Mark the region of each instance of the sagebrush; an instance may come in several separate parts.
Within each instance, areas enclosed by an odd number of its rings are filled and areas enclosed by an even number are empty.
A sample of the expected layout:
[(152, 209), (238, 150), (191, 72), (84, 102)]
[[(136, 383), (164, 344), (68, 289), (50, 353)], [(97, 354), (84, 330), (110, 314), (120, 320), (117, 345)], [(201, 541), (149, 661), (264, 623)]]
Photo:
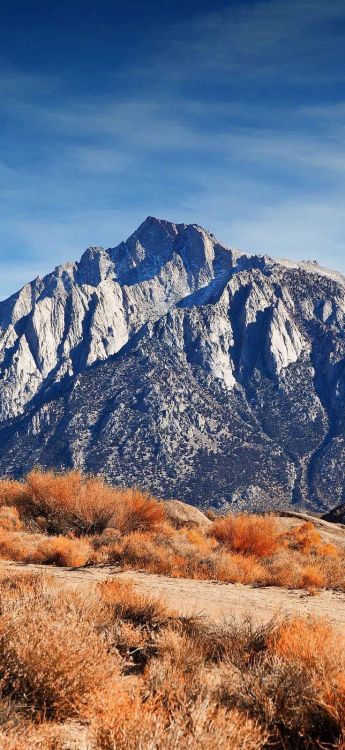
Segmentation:
[(60, 473), (35, 470), (30, 472), (24, 482), (0, 480), (0, 557), (19, 561), (74, 567), (109, 563), (126, 568), (142, 568), (153, 573), (252, 585), (271, 585), (305, 589), (311, 592), (324, 588), (345, 590), (345, 558), (344, 549), (323, 541), (313, 522), (301, 522), (291, 528), (283, 528), (280, 519), (270, 515), (230, 514), (221, 517), (212, 515), (201, 528), (185, 523), (175, 524), (167, 518), (164, 503), (137, 489), (125, 489), (111, 487), (98, 478), (85, 476), (79, 471)]
[(62, 750), (67, 747), (82, 747), (86, 750), (135, 750), (149, 748), (157, 750), (199, 749), (238, 750), (342, 748), (345, 725), (344, 638), (325, 621), (294, 618), (269, 623), (264, 627), (254, 627), (249, 621), (241, 624), (230, 622), (217, 626), (198, 618), (181, 618), (158, 601), (137, 593), (130, 584), (110, 580), (78, 591), (64, 588), (53, 578), (23, 574), (0, 579), (0, 745), (5, 750)]

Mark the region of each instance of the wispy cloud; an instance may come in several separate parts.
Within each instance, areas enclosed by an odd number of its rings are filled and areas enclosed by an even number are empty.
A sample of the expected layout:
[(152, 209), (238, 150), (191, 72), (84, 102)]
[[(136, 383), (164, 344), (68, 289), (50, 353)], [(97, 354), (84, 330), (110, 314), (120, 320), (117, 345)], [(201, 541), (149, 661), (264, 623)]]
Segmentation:
[(251, 79), (264, 85), (267, 81), (279, 77), (282, 86), (291, 83), (303, 83), (328, 78), (330, 73), (337, 79), (344, 80), (344, 69), (337, 61), (335, 52), (343, 48), (343, 38), (339, 31), (339, 24), (344, 24), (345, 12), (344, 0), (332, 0), (331, 4), (320, 0), (262, 0), (252, 3), (230, 4), (225, 8), (195, 18), (194, 22), (181, 24), (178, 28), (173, 45), (165, 44), (165, 58), (168, 70), (178, 76), (181, 67), (177, 61), (188, 66), (188, 76), (208, 73), (236, 75), (242, 79)]
[[(344, 115), (343, 83), (345, 66), (339, 63), (343, 54), (345, 10), (343, 0), (327, 4), (321, 0), (254, 0), (205, 13), (197, 13), (187, 22), (177, 22), (151, 36), (132, 66), (125, 62), (106, 89), (95, 84), (82, 91), (70, 80), (72, 71), (28, 73), (6, 66), (0, 84), (0, 115), (2, 119), (2, 160), (0, 166), (1, 219), (0, 296), (14, 290), (14, 286), (66, 259), (76, 259), (87, 244), (114, 245), (133, 230), (146, 214), (156, 214), (180, 221), (196, 221), (207, 226), (227, 242), (248, 249), (295, 257), (318, 257), (321, 262), (345, 269), (342, 253), (345, 222), (342, 206), (345, 198)], [(17, 258), (21, 268), (12, 272), (8, 257)], [(104, 77), (110, 82), (112, 71), (104, 70)]]

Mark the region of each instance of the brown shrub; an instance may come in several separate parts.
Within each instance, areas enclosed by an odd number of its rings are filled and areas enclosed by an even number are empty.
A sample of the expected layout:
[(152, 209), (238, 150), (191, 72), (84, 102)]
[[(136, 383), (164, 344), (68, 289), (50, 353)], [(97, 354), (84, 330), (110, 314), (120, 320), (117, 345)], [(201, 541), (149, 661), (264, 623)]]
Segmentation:
[[(345, 590), (345, 554), (332, 544), (324, 543), (314, 525), (307, 522), (282, 533), (275, 517), (243, 514), (217, 517), (208, 529), (191, 527), (174, 528), (167, 519), (164, 504), (137, 490), (123, 490), (110, 487), (97, 478), (84, 477), (78, 470), (62, 474), (34, 470), (29, 474), (25, 484), (8, 480), (0, 481), (0, 558), (72, 566), (87, 564), (119, 563), (124, 567), (142, 568), (150, 572), (165, 575), (256, 585), (271, 585), (305, 589), (312, 593), (323, 587)], [(13, 507), (1, 504), (12, 497)], [(78, 543), (76, 537), (88, 537)], [(55, 540), (46, 534), (58, 535)], [(23, 520), (25, 524), (25, 531), (20, 527)]]
[(335, 546), (334, 544), (330, 543), (324, 543), (319, 547), (318, 551), (318, 555), (324, 557), (329, 557), (338, 560), (343, 556), (342, 553), (341, 549)]
[(189, 543), (200, 551), (204, 554), (209, 554), (213, 552), (218, 545), (216, 539), (205, 535), (200, 530), (191, 528), (189, 529), (181, 530), (180, 534), (186, 538)]
[(310, 591), (326, 587), (332, 589), (344, 590), (345, 584), (344, 560), (340, 554), (335, 557), (323, 556), (316, 556), (312, 553), (306, 554), (293, 550), (285, 549), (271, 559), (267, 568), (267, 580), (271, 585), (280, 586), (288, 588), (304, 588)]
[(219, 563), (216, 569), (216, 579), (233, 583), (239, 583), (248, 585), (255, 584), (263, 584), (267, 582), (268, 576), (267, 571), (263, 566), (258, 559), (251, 555), (236, 553), (219, 556)]
[(17, 504), (17, 501), (21, 500), (22, 496), (25, 495), (25, 484), (11, 479), (2, 479), (0, 482), (0, 505), (5, 505), (9, 506)]
[(300, 669), (303, 676), (304, 684), (303, 695), (305, 699), (309, 690), (311, 697), (310, 714), (315, 714), (317, 719), (314, 724), (318, 733), (318, 740), (317, 747), (323, 746), (321, 740), (327, 745), (332, 742), (331, 746), (341, 748), (344, 737), (345, 699), (345, 689), (344, 674), (345, 662), (343, 637), (323, 618), (305, 618), (296, 616), (287, 620), (273, 629), (269, 643), (269, 650), (292, 669)]
[(268, 642), (269, 648), (276, 655), (291, 663), (297, 663), (310, 670), (316, 670), (327, 675), (328, 679), (343, 671), (345, 664), (345, 659), (343, 639), (335, 630), (328, 621), (322, 618), (311, 618), (307, 619), (300, 616), (295, 616), (287, 619), (272, 631)]
[(0, 558), (22, 562), (27, 562), (41, 564), (54, 564), (59, 566), (78, 567), (85, 565), (92, 557), (92, 549), (87, 539), (69, 538), (62, 536), (48, 538), (38, 534), (32, 534), (21, 532), (12, 532), (0, 530)]
[(294, 549), (300, 551), (305, 555), (313, 554), (316, 556), (331, 557), (337, 559), (341, 558), (341, 550), (331, 543), (325, 543), (323, 542), (320, 534), (313, 523), (308, 521), (285, 532), (284, 538), (284, 542), (290, 549)]
[(22, 583), (19, 589), (10, 591), (8, 596), (2, 591), (2, 614), (0, 620), (0, 648), (1, 670), (0, 688), (2, 693), (26, 706), (30, 712), (41, 718), (46, 716), (63, 720), (69, 717), (86, 715), (99, 699), (100, 690), (106, 693), (109, 686), (116, 696), (121, 686), (119, 673), (120, 663), (116, 654), (110, 654), (103, 639), (95, 630), (90, 619), (82, 615), (83, 607), (78, 605), (78, 598), (75, 592), (72, 596), (40, 586), (35, 589)]
[(286, 532), (284, 536), (285, 542), (290, 548), (300, 550), (307, 554), (312, 551), (317, 552), (322, 544), (322, 541), (320, 535), (312, 522), (307, 521), (299, 526), (294, 527)]
[(16, 532), (0, 530), (0, 558), (10, 560), (14, 560), (20, 562), (27, 562), (34, 553), (39, 543), (44, 538), (40, 535), (33, 535), (22, 532)]
[(342, 638), (325, 622), (293, 618), (278, 625), (271, 624), (257, 641), (259, 648), (253, 650), (251, 646), (252, 635), (239, 627), (234, 656), (230, 654), (219, 667), (217, 692), (220, 703), (230, 708), (235, 707), (247, 712), (269, 731), (268, 746), (294, 750), (300, 748), (338, 747), (337, 742), (342, 736), (344, 724), (342, 677), (344, 666)]
[(97, 478), (86, 478), (78, 471), (72, 471), (64, 473), (45, 472), (34, 470), (27, 475), (26, 482), (26, 491), (18, 502), (20, 510), (26, 519), (45, 519), (46, 531), (53, 534), (73, 532), (78, 535), (101, 533), (107, 526), (113, 517), (117, 504), (117, 492)]
[(212, 508), (208, 508), (204, 510), (204, 512), (206, 516), (209, 520), (214, 521), (216, 518), (217, 520), (218, 515), (216, 510)]
[(170, 611), (159, 599), (142, 594), (136, 591), (133, 584), (127, 581), (120, 581), (115, 579), (105, 581), (99, 584), (98, 588), (102, 600), (108, 605), (110, 605), (114, 615), (124, 621), (129, 620), (136, 624), (150, 624), (150, 626), (155, 626), (166, 622), (169, 617), (173, 617), (174, 613)]
[(307, 669), (296, 663), (290, 663), (269, 654), (265, 654), (248, 669), (242, 671), (234, 670), (231, 664), (226, 664), (220, 671), (220, 683), (218, 694), (220, 703), (230, 708), (236, 707), (247, 713), (265, 727), (269, 734), (268, 747), (276, 747), (280, 750), (308, 750), (312, 748), (335, 747), (334, 743), (341, 735), (341, 728), (333, 712), (323, 701), (320, 689)]
[(114, 518), (113, 525), (124, 535), (136, 532), (151, 532), (155, 530), (166, 521), (166, 516), (163, 504), (138, 490), (131, 490), (129, 489), (118, 493), (118, 504)]
[[(27, 747), (56, 750), (72, 746), (106, 750), (135, 750), (147, 748), (158, 750), (210, 750), (276, 748), (280, 750), (309, 750), (324, 747), (341, 749), (345, 722), (344, 640), (326, 621), (295, 618), (257, 628), (251, 622), (211, 624), (201, 618), (180, 618), (158, 602), (136, 592), (131, 583), (112, 579), (82, 593), (62, 588), (52, 577), (23, 575), (0, 580), (0, 695), (4, 705), (0, 707), (0, 745), (8, 750), (23, 750)], [(125, 659), (117, 654), (118, 643)], [(76, 720), (74, 734), (71, 719)]]
[(118, 542), (107, 547), (107, 558), (109, 562), (118, 562), (127, 567), (143, 568), (153, 573), (168, 574), (172, 571), (174, 564), (174, 558), (172, 550), (167, 549), (155, 543), (155, 540), (150, 533), (134, 532), (129, 534)]
[(343, 554), (340, 553), (336, 556), (318, 556), (317, 563), (319, 568), (325, 576), (327, 589), (328, 588), (336, 590), (345, 591), (345, 560)]
[[(163, 638), (170, 629), (187, 637), (186, 645), (181, 648), (181, 656), (191, 649), (192, 654), (198, 654), (195, 663), (211, 664), (217, 664), (232, 662), (237, 668), (245, 669), (256, 661), (259, 655), (266, 651), (271, 635), (272, 623), (256, 627), (249, 618), (238, 623), (234, 618), (219, 624), (207, 622), (201, 617), (190, 616), (171, 621), (167, 629), (162, 634)], [(159, 641), (161, 649), (164, 641)]]
[(259, 557), (268, 557), (275, 553), (281, 545), (281, 534), (275, 517), (244, 514), (236, 515), (229, 515), (214, 521), (209, 533), (228, 548), (233, 551), (239, 553), (253, 555)]
[(301, 578), (299, 583), (299, 587), (308, 590), (312, 592), (316, 589), (320, 589), (325, 587), (326, 583), (326, 576), (318, 566), (314, 564), (310, 564), (304, 566), (301, 571)]
[(23, 721), (14, 728), (10, 727), (5, 731), (0, 729), (0, 744), (1, 750), (64, 750), (66, 746), (61, 735), (61, 727), (58, 725), (53, 726), (49, 723), (38, 727)]
[[(27, 475), (26, 484), (5, 482), (11, 488), (3, 493), (5, 498), (11, 491), (22, 517), (29, 524), (33, 521), (48, 534), (64, 534), (71, 532), (79, 536), (84, 535), (101, 534), (110, 524), (125, 534), (138, 530), (144, 531), (153, 530), (166, 520), (163, 504), (138, 490), (121, 490), (106, 485), (101, 479), (94, 477), (84, 477), (81, 472), (76, 470), (64, 473), (48, 472), (34, 470)], [(19, 484), (21, 491), (16, 487)]]
[(249, 584), (265, 583), (269, 576), (267, 571), (258, 559), (252, 556), (226, 552), (222, 549), (217, 549), (217, 542), (213, 539), (204, 538), (198, 531), (190, 530), (182, 530), (174, 537), (157, 535), (147, 532), (134, 532), (109, 545), (99, 547), (100, 537), (97, 541), (97, 550), (93, 557), (95, 561), (103, 562), (107, 561), (121, 564), (124, 568), (138, 568), (146, 570), (152, 573), (177, 577), (186, 577), (204, 580), (218, 580), (226, 582)]
[(92, 553), (91, 547), (89, 543), (86, 539), (77, 539), (67, 538), (63, 536), (56, 536), (41, 542), (31, 557), (29, 561), (41, 564), (53, 564), (58, 566), (77, 567), (84, 566), (90, 560)]
[(21, 530), (22, 526), (19, 516), (17, 508), (13, 506), (8, 506), (4, 505), (0, 507), (0, 529), (11, 531), (17, 531)]
[(239, 711), (220, 708), (209, 698), (199, 699), (186, 705), (182, 708), (167, 716), (165, 711), (159, 707), (157, 700), (134, 704), (131, 711), (127, 713), (124, 722), (119, 723), (112, 717), (98, 725), (96, 731), (97, 750), (135, 750), (147, 748), (158, 750), (212, 750), (228, 750), (232, 748), (239, 750), (260, 750), (264, 747), (267, 736), (265, 730), (243, 713)]

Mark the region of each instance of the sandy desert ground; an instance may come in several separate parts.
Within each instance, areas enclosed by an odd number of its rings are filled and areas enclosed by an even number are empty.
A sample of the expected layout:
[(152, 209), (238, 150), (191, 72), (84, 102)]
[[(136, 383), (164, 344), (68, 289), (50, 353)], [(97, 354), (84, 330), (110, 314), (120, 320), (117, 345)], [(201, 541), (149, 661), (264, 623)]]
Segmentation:
[(250, 618), (255, 624), (266, 623), (276, 616), (281, 617), (295, 614), (325, 617), (345, 633), (345, 593), (326, 590), (313, 595), (301, 590), (291, 590), (278, 587), (255, 587), (239, 584), (223, 584), (218, 582), (171, 578), (167, 576), (151, 574), (139, 571), (123, 571), (117, 566), (88, 567), (76, 569), (64, 568), (46, 565), (20, 564), (7, 561), (0, 561), (0, 571), (17, 573), (22, 571), (52, 574), (60, 580), (62, 585), (77, 587), (94, 584), (114, 576), (119, 579), (132, 581), (139, 591), (160, 598), (172, 609), (183, 615), (198, 615), (220, 623), (225, 620), (234, 618), (238, 621)]

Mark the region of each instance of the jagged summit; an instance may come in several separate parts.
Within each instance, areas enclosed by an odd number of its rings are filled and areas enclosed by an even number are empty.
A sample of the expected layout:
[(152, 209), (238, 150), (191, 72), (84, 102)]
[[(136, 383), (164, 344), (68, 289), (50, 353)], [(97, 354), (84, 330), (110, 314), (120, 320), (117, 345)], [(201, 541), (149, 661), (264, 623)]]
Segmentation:
[(276, 496), (284, 503), (298, 502), (325, 508), (343, 500), (345, 373), (345, 298), (344, 277), (310, 262), (278, 261), (225, 247), (209, 232), (196, 224), (178, 224), (149, 216), (128, 239), (114, 248), (88, 247), (78, 262), (62, 264), (42, 279), (38, 277), (0, 305), (0, 471), (21, 474), (35, 462), (50, 466), (80, 466), (86, 470), (103, 472), (110, 479), (146, 487), (157, 493), (196, 502), (233, 503), (236, 507), (271, 504)]
[[(205, 252), (204, 243), (208, 241), (211, 247), (216, 246), (229, 255), (230, 260), (242, 258), (242, 265), (238, 262), (238, 268), (242, 270), (245, 263), (251, 259), (253, 267), (265, 268), (269, 271), (278, 266), (289, 269), (300, 269), (308, 272), (326, 276), (341, 283), (345, 283), (345, 276), (339, 272), (320, 266), (317, 261), (295, 261), (285, 258), (277, 260), (267, 255), (261, 256), (220, 244), (211, 232), (197, 224), (176, 223), (149, 215), (130, 236), (127, 240), (114, 247), (88, 246), (78, 261), (73, 262), (67, 261), (55, 267), (55, 269), (44, 277), (39, 276), (8, 298), (0, 302), (0, 321), (2, 312), (11, 302), (15, 303), (29, 285), (36, 297), (58, 279), (68, 282), (79, 276), (81, 283), (93, 283), (94, 269), (114, 271), (113, 267), (109, 265), (109, 260), (120, 269), (126, 263), (129, 269), (134, 269), (139, 265), (143, 268), (143, 260), (155, 258), (164, 262), (185, 245), (185, 255), (192, 256), (199, 243), (202, 254)], [(191, 256), (191, 263), (195, 260)]]

